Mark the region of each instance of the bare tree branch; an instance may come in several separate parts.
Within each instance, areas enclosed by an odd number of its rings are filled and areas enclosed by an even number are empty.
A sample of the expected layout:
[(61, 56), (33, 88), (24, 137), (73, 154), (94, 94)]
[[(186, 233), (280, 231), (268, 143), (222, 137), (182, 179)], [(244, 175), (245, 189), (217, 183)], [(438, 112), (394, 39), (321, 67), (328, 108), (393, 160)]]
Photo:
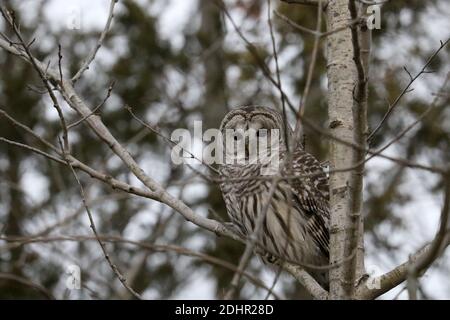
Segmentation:
[(116, 276), (125, 288), (137, 299), (141, 299), (140, 295), (132, 288), (128, 285), (127, 280), (119, 269), (114, 262), (113, 262), (106, 249), (106, 247), (99, 237), (95, 223), (90, 209), (87, 201), (83, 186), (76, 172), (71, 164), (69, 159), (65, 155), (65, 159), (73, 174), (79, 187), (83, 205), (89, 218), (90, 226), (100, 246), (106, 261), (109, 265)]
[(325, 300), (329, 299), (329, 295), (327, 291), (322, 288), (315, 280), (311, 275), (302, 268), (298, 266), (290, 264), (282, 264), (282, 267), (297, 279), (313, 297), (318, 300)]
[(81, 66), (77, 73), (73, 76), (71, 80), (73, 83), (77, 82), (82, 75), (89, 67), (90, 63), (94, 60), (96, 55), (98, 51), (102, 45), (105, 38), (110, 28), (113, 18), (114, 14), (114, 10), (115, 4), (119, 1), (117, 0), (111, 0), (110, 3), (109, 11), (107, 20), (104, 29), (101, 34), (98, 40), (96, 45), (84, 61)]
[[(97, 238), (104, 242), (121, 243), (134, 245), (150, 251), (161, 252), (175, 252), (180, 254), (197, 258), (209, 263), (228, 269), (234, 272), (239, 272), (251, 282), (255, 285), (260, 287), (266, 290), (277, 299), (282, 299), (260, 280), (246, 271), (239, 271), (236, 266), (228, 262), (212, 256), (190, 250), (186, 248), (179, 246), (167, 244), (157, 244), (149, 242), (131, 240), (129, 239), (117, 236), (112, 236), (99, 234)], [(23, 245), (33, 243), (43, 243), (59, 241), (94, 241), (98, 240), (95, 236), (83, 236), (73, 235), (71, 236), (58, 236), (36, 237), (16, 237), (12, 236), (4, 237), (0, 236), (0, 239), (14, 244)]]
[(448, 230), (448, 225), (450, 210), (450, 174), (447, 174), (445, 184), (446, 184), (445, 191), (444, 202), (441, 214), (440, 225), (439, 229), (433, 241), (429, 244), (416, 252), (415, 254), (411, 255), (408, 261), (398, 266), (387, 273), (372, 280), (372, 283), (376, 283), (380, 285), (376, 288), (370, 288), (367, 286), (367, 282), (360, 283), (356, 289), (356, 299), (373, 299), (387, 292), (407, 279), (409, 274), (413, 271), (415, 277), (421, 276), (439, 256), (442, 255), (447, 246), (450, 245), (450, 241), (447, 234)]
[(32, 152), (43, 156), (53, 161), (63, 164), (64, 162), (63, 160), (47, 153), (41, 150), (31, 146), (4, 138), (5, 137), (0, 137), (0, 141), (3, 142), (25, 149)]
[(313, 30), (298, 24), (286, 16), (281, 13), (277, 11), (275, 11), (275, 15), (295, 29), (300, 30), (298, 31), (305, 32), (313, 36), (317, 36), (320, 38), (327, 37), (335, 33), (337, 33), (347, 29), (349, 27), (363, 23), (365, 18), (368, 17), (364, 14), (363, 14), (359, 16), (354, 19), (350, 20), (347, 24), (337, 28), (333, 30), (331, 30), (324, 32), (320, 32), (317, 30)]
[(13, 274), (0, 272), (0, 279), (2, 279), (16, 282), (31, 288), (37, 291), (43, 295), (46, 298), (50, 300), (55, 300), (55, 297), (44, 287), (43, 286), (23, 277), (18, 276)]
[(103, 107), (103, 106), (109, 98), (113, 89), (115, 82), (113, 81), (108, 88), (107, 94), (100, 104), (96, 106), (88, 116), (85, 116), (78, 120), (68, 125), (67, 128), (69, 130), (74, 127), (78, 125), (84, 121), (90, 116), (91, 116), (97, 112), (98, 112), (99, 109)]
[(444, 248), (449, 244), (445, 243), (447, 234), (447, 230), (449, 226), (450, 204), (450, 168), (449, 173), (444, 177), (445, 189), (444, 203), (441, 214), (440, 221), (440, 225), (439, 229), (430, 245), (428, 250), (410, 265), (408, 272), (408, 285), (407, 285), (410, 296), (415, 296), (416, 294), (413, 289), (418, 287), (412, 284), (418, 282), (417, 278), (426, 271), (443, 252)]
[[(317, 13), (316, 32), (315, 30), (313, 49), (311, 56), (311, 62), (310, 62), (307, 74), (306, 82), (299, 104), (298, 110), (296, 115), (297, 117), (296, 125), (294, 131), (294, 138), (300, 141), (301, 131), (301, 120), (304, 114), (306, 108), (306, 104), (312, 80), (317, 58), (320, 40), (320, 36), (319, 36), (322, 24), (322, 0), (318, 0), (319, 5), (317, 9)], [(295, 144), (293, 146), (295, 149)]]
[(369, 143), (370, 143), (375, 134), (379, 131), (399, 102), (405, 94), (411, 91), (411, 87), (414, 82), (422, 75), (430, 72), (426, 70), (434, 60), (434, 59), (439, 53), (450, 41), (450, 38), (443, 42), (441, 41), (440, 45), (437, 50), (435, 50), (433, 54), (428, 58), (426, 62), (417, 74), (413, 76), (411, 74), (404, 66), (405, 71), (409, 74), (409, 81), (402, 91), (397, 97), (392, 104), (390, 104), (387, 111), (380, 122), (370, 134), (367, 139)]
[[(60, 119), (61, 125), (63, 132), (63, 139), (64, 143), (63, 148), (65, 152), (70, 153), (70, 147), (68, 139), (68, 134), (67, 127), (63, 112), (55, 95), (48, 80), (46, 72), (48, 66), (45, 68), (39, 68), (37, 65), (37, 61), (32, 54), (29, 48), (29, 45), (26, 44), (14, 19), (4, 7), (0, 7), (0, 11), (4, 18), (6, 22), (10, 25), (18, 39), (21, 41), (18, 43), (22, 46), (29, 60), (38, 74), (47, 90), (48, 94), (52, 101), (53, 105), (57, 112)], [(54, 77), (53, 80), (57, 82), (61, 80), (62, 74), (60, 72), (60, 79)]]

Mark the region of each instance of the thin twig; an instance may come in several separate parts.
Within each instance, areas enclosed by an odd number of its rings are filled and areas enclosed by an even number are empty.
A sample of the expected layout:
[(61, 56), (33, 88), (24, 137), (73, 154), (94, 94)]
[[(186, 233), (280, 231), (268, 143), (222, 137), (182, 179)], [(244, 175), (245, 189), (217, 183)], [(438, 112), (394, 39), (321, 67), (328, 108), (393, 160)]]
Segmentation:
[[(272, 280), (272, 284), (270, 288), (270, 291), (273, 291), (279, 279), (281, 274), (282, 268), (280, 265), (277, 269), (277, 271), (273, 281)], [(263, 300), (268, 300), (270, 297), (269, 291)]]
[(105, 245), (99, 237), (95, 224), (94, 220), (87, 201), (83, 186), (82, 186), (81, 182), (69, 159), (66, 159), (67, 164), (70, 168), (74, 177), (75, 178), (80, 190), (80, 194), (82, 198), (82, 201), (90, 222), (90, 226), (99, 244), (104, 255), (105, 259), (110, 266), (112, 270), (124, 287), (137, 299), (141, 299), (140, 295), (133, 289), (128, 285), (127, 280), (122, 274), (118, 267), (114, 263), (110, 257), (106, 249)]
[(0, 279), (2, 279), (16, 282), (31, 288), (34, 289), (40, 293), (46, 298), (50, 300), (55, 300), (55, 298), (52, 294), (51, 292), (41, 285), (33, 282), (30, 280), (20, 276), (13, 274), (0, 272)]
[[(57, 148), (52, 144), (37, 134), (30, 128), (27, 126), (21, 123), (8, 114), (5, 110), (0, 108), (0, 115), (4, 116), (9, 121), (15, 126), (17, 126), (24, 130), (35, 138), (43, 144), (58, 154), (61, 154), (60, 150)], [(0, 104), (0, 107), (7, 109), (5, 107)]]
[(63, 148), (66, 153), (70, 153), (70, 147), (68, 139), (68, 133), (64, 115), (56, 97), (50, 85), (47, 77), (47, 73), (42, 71), (42, 69), (37, 65), (37, 61), (31, 53), (28, 46), (26, 44), (14, 19), (8, 11), (2, 7), (0, 7), (1, 14), (11, 27), (19, 40), (20, 40), (20, 44), (23, 48), (29, 60), (40, 77), (47, 90), (50, 97), (53, 103), (53, 107), (57, 110), (63, 132), (63, 142), (64, 140)]
[[(412, 263), (408, 271), (408, 283), (407, 285), (410, 296), (416, 296), (415, 290), (410, 290), (410, 287), (417, 288), (418, 282), (417, 278), (427, 270), (440, 255), (445, 247), (444, 242), (446, 238), (450, 212), (450, 165), (449, 167), (449, 171), (447, 175), (443, 177), (445, 186), (444, 202), (440, 218), (440, 226), (432, 242), (428, 251), (419, 259)], [(416, 286), (409, 284), (416, 283)]]
[[(369, 156), (365, 161), (366, 162), (370, 160), (385, 150), (393, 144), (400, 140), (403, 136), (424, 120), (436, 106), (441, 96), (439, 94), (434, 97), (432, 102), (422, 114), (413, 122), (409, 125), (396, 136), (392, 139), (384, 146), (380, 148)], [(439, 91), (440, 92), (444, 90), (447, 86), (450, 80), (450, 72), (448, 72), (446, 77)]]
[(10, 140), (6, 138), (2, 137), (0, 137), (0, 141), (3, 142), (7, 143), (11, 145), (19, 147), (38, 154), (43, 156), (53, 161), (57, 162), (61, 164), (65, 164), (65, 163), (62, 159), (58, 158), (39, 149), (25, 144)]
[(67, 126), (68, 130), (78, 125), (84, 121), (89, 117), (97, 113), (97, 112), (106, 102), (109, 98), (114, 87), (115, 83), (113, 80), (108, 88), (108, 89), (107, 93), (105, 97), (100, 104), (99, 104), (93, 109), (91, 113), (72, 123)]
[(447, 246), (450, 245), (450, 241), (448, 238), (448, 226), (447, 226), (450, 213), (450, 169), (445, 178), (445, 188), (444, 203), (441, 212), (440, 227), (435, 237), (431, 243), (423, 247), (413, 254), (410, 257), (406, 262), (396, 267), (390, 271), (380, 276), (373, 280), (374, 283), (379, 283), (378, 288), (368, 288), (365, 282), (360, 283), (356, 289), (356, 298), (361, 299), (373, 299), (381, 295), (395, 287), (407, 279), (411, 272), (414, 272), (414, 277), (418, 277), (442, 254)]
[(110, 28), (113, 18), (114, 14), (114, 10), (115, 4), (119, 1), (117, 0), (111, 0), (110, 3), (109, 11), (107, 20), (104, 29), (100, 35), (95, 47), (92, 49), (90, 53), (84, 61), (81, 66), (77, 73), (73, 76), (71, 80), (73, 83), (77, 82), (84, 72), (88, 69), (90, 64), (95, 58), (98, 51), (102, 45), (105, 38)]
[(223, 2), (218, 0), (214, 0), (214, 2), (218, 7), (222, 9), (225, 15), (228, 19), (232, 25), (234, 29), (238, 35), (244, 42), (246, 44), (246, 48), (255, 59), (264, 76), (283, 94), (285, 100), (291, 111), (295, 113), (295, 107), (291, 102), (289, 98), (282, 89), (276, 79), (272, 75), (270, 69), (264, 61), (260, 56), (256, 47), (247, 39), (238, 26), (229, 12), (227, 8)]
[(159, 130), (159, 129), (153, 126), (141, 119), (135, 114), (130, 106), (126, 105), (125, 107), (126, 109), (135, 120), (150, 131), (154, 133), (158, 136), (162, 138), (167, 142), (173, 146), (178, 146), (183, 151), (189, 154), (191, 158), (195, 159), (201, 163), (209, 168), (209, 169), (217, 174), (219, 174), (218, 170), (203, 161), (203, 160), (199, 159), (191, 152), (182, 147), (174, 141), (168, 137), (164, 136)]
[(305, 32), (310, 35), (321, 38), (327, 37), (334, 34), (348, 29), (348, 27), (349, 27), (360, 24), (368, 16), (364, 15), (351, 20), (345, 25), (340, 27), (329, 31), (323, 32), (322, 32), (315, 30), (310, 29), (299, 24), (293, 21), (285, 15), (279, 12), (280, 11), (274, 11), (275, 15), (295, 29), (296, 29), (302, 32)]
[[(287, 117), (285, 101), (285, 96), (284, 92), (282, 88), (282, 84), (280, 74), (279, 64), (278, 60), (278, 56), (272, 22), (271, 15), (271, 0), (267, 0), (267, 16), (271, 40), (273, 54), (274, 56), (275, 64), (278, 88), (280, 95), (282, 106), (282, 110), (284, 121), (287, 125)], [(288, 141), (288, 137), (289, 133), (286, 127), (283, 133), (286, 141)]]
[(63, 80), (62, 63), (62, 59), (63, 57), (61, 51), (61, 44), (58, 44), (58, 67), (60, 76), (60, 80), (61, 84)]
[(381, 128), (393, 111), (394, 109), (405, 94), (411, 91), (410, 87), (422, 74), (427, 73), (427, 69), (430, 64), (434, 61), (434, 59), (445, 46), (450, 42), (450, 38), (443, 42), (441, 41), (438, 49), (434, 51), (434, 53), (428, 58), (426, 62), (418, 73), (413, 77), (410, 72), (406, 68), (404, 68), (407, 72), (410, 78), (408, 83), (394, 101), (389, 107), (387, 111), (380, 122), (370, 134), (367, 139), (370, 145), (370, 143), (374, 136)]
[(312, 80), (317, 58), (320, 39), (319, 34), (321, 29), (322, 19), (322, 12), (321, 8), (322, 0), (319, 0), (319, 5), (317, 11), (317, 22), (313, 48), (311, 59), (308, 70), (306, 82), (299, 104), (297, 115), (297, 119), (294, 131), (294, 139), (299, 139), (301, 130), (301, 119), (304, 115), (305, 107), (309, 93), (310, 87)]

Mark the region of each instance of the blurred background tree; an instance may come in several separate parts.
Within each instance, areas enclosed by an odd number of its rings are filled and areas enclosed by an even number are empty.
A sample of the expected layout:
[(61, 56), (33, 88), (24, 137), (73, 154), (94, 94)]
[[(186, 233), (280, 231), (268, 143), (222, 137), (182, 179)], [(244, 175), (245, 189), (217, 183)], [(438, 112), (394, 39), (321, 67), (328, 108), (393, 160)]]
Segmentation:
[[(103, 102), (111, 85), (111, 96), (97, 112), (114, 135), (124, 143), (148, 174), (164, 184), (198, 213), (227, 221), (225, 208), (217, 185), (207, 181), (186, 166), (173, 166), (170, 161), (170, 145), (137, 122), (123, 106), (130, 105), (137, 116), (155, 125), (168, 137), (175, 128), (192, 128), (194, 120), (203, 120), (203, 129), (217, 128), (224, 114), (234, 106), (256, 104), (281, 107), (279, 92), (265, 77), (254, 56), (248, 50), (222, 9), (224, 4), (242, 32), (257, 49), (258, 54), (274, 73), (275, 65), (267, 19), (267, 2), (244, 0), (172, 0), (124, 0), (118, 2), (111, 30), (90, 68), (76, 84), (77, 91), (93, 107)], [(368, 267), (381, 272), (407, 259), (408, 253), (430, 239), (438, 223), (442, 181), (426, 172), (414, 171), (376, 158), (368, 163), (365, 177), (365, 220)], [(33, 154), (0, 142), (0, 235), (5, 236), (92, 235), (76, 181), (69, 170)], [(370, 74), (369, 121), (371, 129), (377, 124), (409, 78), (402, 67), (416, 72), (450, 32), (450, 4), (445, 0), (421, 1), (386, 1), (381, 10), (381, 29), (374, 30)], [(0, 239), (0, 273), (28, 279), (45, 287), (54, 297), (67, 299), (132, 298), (111, 271), (95, 241), (53, 241), (12, 247)], [(235, 241), (218, 237), (187, 222), (180, 215), (157, 203), (117, 192), (80, 173), (100, 233), (151, 243), (174, 244), (237, 264), (244, 247)], [(107, 248), (133, 288), (147, 298), (221, 298), (234, 275), (231, 270), (174, 252), (157, 252), (119, 243), (108, 243)], [(9, 1), (4, 4), (14, 11), (26, 38), (37, 40), (32, 46), (33, 52), (40, 60), (58, 63), (58, 43), (62, 47), (64, 73), (74, 74), (97, 40), (107, 15), (108, 1), (99, 1), (94, 5), (81, 0), (73, 3), (81, 15), (81, 28), (77, 30), (66, 28), (69, 13), (59, 1)], [(58, 117), (31, 67), (1, 50), (0, 55), (0, 107), (56, 144), (60, 129)], [(447, 107), (450, 97), (448, 89), (441, 102), (414, 131), (388, 150), (390, 154), (431, 164), (450, 163), (450, 111)], [(313, 48), (313, 37), (297, 30), (272, 14), (283, 87), (292, 101), (297, 105), (304, 87)], [(450, 52), (447, 47), (437, 58), (432, 67), (435, 73), (423, 75), (373, 141), (372, 147), (382, 146), (426, 110), (449, 70)], [(69, 132), (73, 151), (81, 161), (130, 183), (136, 181), (106, 146), (100, 142), (83, 123)], [(323, 128), (327, 128), (326, 73), (325, 45), (322, 41), (305, 115)], [(449, 263), (439, 263), (428, 272), (420, 292), (427, 298), (450, 298)], [(272, 1), (272, 7), (300, 25), (314, 29), (316, 24), (316, 8)], [(0, 298), (43, 298), (42, 293), (17, 281), (0, 277)], [(308, 296), (289, 275), (282, 275), (274, 289), (281, 297), (295, 299)], [(305, 129), (306, 149), (322, 160), (327, 160), (327, 140)], [(13, 140), (27, 142), (32, 138), (11, 124), (0, 113), (0, 136)], [(255, 257), (247, 269), (270, 287), (276, 274)], [(82, 289), (69, 291), (65, 286), (67, 265), (80, 265), (82, 273)], [(244, 281), (238, 298), (265, 298), (266, 291)], [(80, 118), (65, 106), (70, 124)], [(92, 23), (88, 21), (90, 9), (98, 19)], [(401, 290), (401, 286), (384, 297), (391, 298)], [(0, 30), (12, 36), (2, 20)], [(449, 253), (440, 262), (449, 261)]]

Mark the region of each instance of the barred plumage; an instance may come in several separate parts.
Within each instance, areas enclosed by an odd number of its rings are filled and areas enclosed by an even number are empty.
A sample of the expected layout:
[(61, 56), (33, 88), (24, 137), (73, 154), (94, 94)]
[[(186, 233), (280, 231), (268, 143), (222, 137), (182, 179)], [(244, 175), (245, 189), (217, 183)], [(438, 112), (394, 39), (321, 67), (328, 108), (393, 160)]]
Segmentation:
[[(261, 170), (269, 164), (256, 163), (236, 164), (224, 164), (220, 166), (220, 171), (223, 181), (220, 185), (230, 219), (236, 230), (245, 236), (252, 235), (258, 215), (262, 213), (267, 201), (271, 200), (258, 239), (259, 246), (255, 249), (265, 262), (273, 262), (277, 259), (282, 259), (302, 265), (327, 265), (329, 260), (329, 198), (328, 179), (319, 162), (311, 155), (300, 148), (292, 152), (292, 164), (289, 169), (283, 168), (282, 174), (293, 178), (279, 182), (272, 197), (269, 196), (272, 180), (268, 177), (261, 176)], [(278, 129), (283, 133), (285, 126), (281, 116), (277, 111), (265, 107), (255, 106), (248, 106), (233, 110), (226, 115), (221, 125), (223, 135), (226, 129)], [(286, 156), (286, 143), (284, 134), (279, 134), (279, 155), (281, 164)], [(310, 269), (310, 273), (323, 285), (327, 286), (327, 272)], [(290, 136), (291, 132), (288, 124), (286, 126)]]

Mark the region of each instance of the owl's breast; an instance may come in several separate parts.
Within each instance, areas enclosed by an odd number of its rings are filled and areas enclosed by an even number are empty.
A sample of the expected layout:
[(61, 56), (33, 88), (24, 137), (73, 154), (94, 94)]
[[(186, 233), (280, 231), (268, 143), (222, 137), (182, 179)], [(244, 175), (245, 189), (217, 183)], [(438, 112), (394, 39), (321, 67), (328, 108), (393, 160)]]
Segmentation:
[(261, 175), (262, 166), (258, 164), (253, 165), (247, 165), (243, 166), (235, 165), (224, 165), (219, 169), (221, 178), (220, 187), (223, 193), (234, 193), (238, 198), (250, 196), (256, 193), (263, 192), (267, 187), (267, 176)]

